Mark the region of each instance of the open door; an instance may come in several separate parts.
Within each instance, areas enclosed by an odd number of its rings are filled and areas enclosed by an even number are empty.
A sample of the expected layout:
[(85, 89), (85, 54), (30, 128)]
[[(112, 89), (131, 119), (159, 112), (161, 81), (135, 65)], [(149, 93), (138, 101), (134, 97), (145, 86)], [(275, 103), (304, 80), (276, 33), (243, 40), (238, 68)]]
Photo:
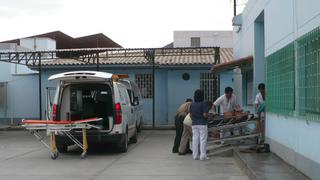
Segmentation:
[(46, 120), (52, 120), (52, 109), (54, 98), (55, 93), (56, 89), (55, 87), (47, 87), (46, 90), (46, 107), (45, 112), (46, 116)]

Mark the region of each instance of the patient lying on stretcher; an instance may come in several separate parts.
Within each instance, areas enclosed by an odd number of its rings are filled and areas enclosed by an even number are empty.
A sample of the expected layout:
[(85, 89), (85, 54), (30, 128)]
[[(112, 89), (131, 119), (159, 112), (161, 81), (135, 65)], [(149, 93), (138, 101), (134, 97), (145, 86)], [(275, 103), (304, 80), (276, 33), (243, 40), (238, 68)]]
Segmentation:
[(236, 111), (226, 112), (222, 114), (224, 115), (220, 115), (216, 113), (209, 113), (208, 122), (210, 126), (214, 126), (226, 124), (233, 124), (242, 122), (247, 121), (247, 120), (252, 118), (253, 116), (254, 115), (250, 114), (250, 111), (245, 111), (245, 112), (242, 110), (238, 110), (240, 111)]
[(249, 114), (248, 112), (243, 112), (237, 102), (236, 96), (234, 95), (233, 90), (231, 87), (227, 87), (226, 86), (224, 95), (220, 96), (213, 104), (213, 108), (212, 109), (213, 113), (217, 112), (217, 107), (220, 107), (221, 113), (222, 116), (224, 120), (229, 122), (230, 120), (233, 121), (229, 123), (237, 123), (247, 119)]
[[(208, 121), (208, 126), (209, 128), (214, 127), (222, 127), (220, 126), (235, 124), (247, 121), (247, 120), (251, 120), (254, 116), (248, 111), (244, 112), (241, 109), (240, 111), (236, 111), (226, 112), (222, 115), (216, 114), (218, 113), (213, 113), (209, 114)], [(242, 128), (229, 128), (222, 131), (217, 129), (215, 130), (211, 130), (207, 136), (219, 139), (218, 138), (226, 137), (231, 136), (236, 136), (241, 135), (242, 131)]]

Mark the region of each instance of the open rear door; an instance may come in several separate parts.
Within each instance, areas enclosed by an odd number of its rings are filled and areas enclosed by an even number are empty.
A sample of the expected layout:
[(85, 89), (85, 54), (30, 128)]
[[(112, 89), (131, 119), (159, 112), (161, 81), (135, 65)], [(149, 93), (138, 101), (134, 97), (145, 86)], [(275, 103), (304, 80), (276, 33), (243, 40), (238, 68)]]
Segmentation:
[(55, 87), (47, 87), (46, 90), (46, 107), (45, 111), (46, 115), (46, 120), (52, 120), (52, 109), (54, 97), (56, 89)]
[(72, 81), (82, 80), (93, 81), (100, 81), (109, 80), (113, 78), (113, 74), (103, 72), (89, 71), (75, 71), (71, 72), (68, 72), (57, 74), (50, 76), (48, 80), (50, 81), (53, 80)]

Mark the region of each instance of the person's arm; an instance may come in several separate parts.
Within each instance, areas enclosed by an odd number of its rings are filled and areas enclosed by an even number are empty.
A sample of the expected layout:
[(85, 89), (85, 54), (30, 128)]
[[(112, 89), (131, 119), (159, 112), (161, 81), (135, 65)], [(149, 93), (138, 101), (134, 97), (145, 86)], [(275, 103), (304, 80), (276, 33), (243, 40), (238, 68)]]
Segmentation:
[(235, 107), (235, 111), (241, 111), (242, 110), (239, 104), (238, 103)]
[(204, 111), (203, 116), (206, 120), (208, 118), (208, 114), (209, 113), (205, 112)]
[(192, 105), (191, 103), (188, 113), (189, 112), (191, 120), (192, 118)]
[(256, 110), (259, 108), (259, 94), (257, 94), (255, 98), (255, 103), (254, 101)]
[(213, 107), (213, 112), (217, 112), (217, 108), (216, 110), (217, 106), (220, 106), (222, 102), (222, 96), (218, 98), (213, 104), (212, 109)]
[(210, 109), (210, 107), (209, 107), (207, 102), (206, 101), (203, 105), (203, 116), (206, 120), (208, 117), (208, 113)]
[(205, 119), (209, 118), (208, 117), (208, 112), (206, 108), (203, 112), (203, 114), (202, 114)]
[(237, 111), (241, 111), (241, 108), (237, 101), (236, 95), (235, 97), (234, 95), (235, 100), (234, 98), (234, 110)]
[(213, 104), (212, 108), (213, 112), (217, 112), (216, 106)]

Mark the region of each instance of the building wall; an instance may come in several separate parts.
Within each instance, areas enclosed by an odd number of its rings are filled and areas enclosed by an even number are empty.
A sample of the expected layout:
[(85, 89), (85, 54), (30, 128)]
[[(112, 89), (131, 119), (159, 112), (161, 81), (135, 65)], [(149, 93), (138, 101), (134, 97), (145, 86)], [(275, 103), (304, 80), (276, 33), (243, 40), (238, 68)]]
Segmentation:
[[(22, 118), (31, 118), (38, 117), (39, 113), (38, 108), (33, 108), (38, 106), (38, 98), (36, 98), (38, 93), (37, 72), (32, 71), (25, 66), (2, 62), (0, 62), (0, 82), (5, 83), (6, 87), (5, 99), (1, 99), (5, 102), (3, 107), (0, 107), (0, 124), (19, 123)], [(0, 51), (7, 52), (20, 51), (27, 50), (27, 49), (16, 44), (12, 43), (0, 43)]]
[[(256, 57), (255, 50), (256, 47), (255, 42), (255, 33), (255, 27), (258, 16), (262, 13), (264, 14), (264, 37), (265, 41), (264, 46), (264, 51), (265, 57), (269, 56), (290, 43), (294, 42), (298, 38), (320, 25), (320, 1), (316, 0), (311, 0), (307, 1), (301, 0), (285, 0), (281, 1), (275, 0), (262, 0), (256, 1), (250, 0), (247, 5), (242, 14), (243, 21), (241, 29), (237, 34), (235, 27), (234, 36), (234, 54), (235, 58), (244, 57), (250, 55), (254, 55), (254, 62)], [(299, 117), (296, 112), (292, 115), (285, 116), (271, 113), (267, 113), (266, 120), (266, 134), (268, 141), (271, 145), (271, 150), (288, 162), (313, 179), (320, 179), (320, 172), (317, 170), (320, 169), (320, 153), (317, 151), (320, 147), (320, 143), (319, 139), (320, 133), (319, 129), (320, 123), (316, 122), (307, 122), (304, 117)], [(256, 69), (256, 72), (264, 70)]]
[(215, 46), (223, 48), (232, 48), (233, 42), (232, 35), (232, 31), (174, 31), (174, 47), (190, 47), (191, 45), (191, 37), (200, 37), (200, 46), (203, 47), (211, 47)]
[[(34, 118), (39, 117), (39, 110), (38, 105), (39, 107), (38, 86), (38, 74), (14, 75), (10, 74), (11, 76), (3, 81), (7, 83), (7, 92), (6, 97), (7, 95), (6, 109), (0, 110), (0, 124), (8, 124), (12, 123), (16, 124), (20, 122), (24, 118)], [(11, 66), (11, 64), (8, 65)]]
[(6, 63), (4, 62), (0, 62), (0, 82), (8, 82), (10, 80), (11, 76), (11, 64)]
[[(200, 46), (203, 47), (214, 47), (229, 48), (233, 48), (233, 32), (231, 31), (174, 31), (174, 47), (190, 47), (191, 45), (191, 38), (194, 37), (200, 37)], [(228, 86), (234, 87), (238, 87), (237, 84), (234, 86), (236, 82), (235, 83), (234, 78), (238, 78), (239, 77), (234, 77), (235, 74), (231, 71), (224, 71), (226, 72), (222, 72), (219, 74), (219, 78), (220, 90), (219, 88), (220, 95), (224, 94), (224, 88)], [(194, 85), (190, 87), (192, 88), (201, 86), (198, 84), (192, 84)], [(169, 116), (172, 117), (173, 113), (172, 111)], [(179, 99), (180, 102), (183, 99)], [(201, 77), (197, 77), (198, 79)]]
[(35, 38), (28, 38), (20, 39), (20, 46), (33, 50), (39, 51), (44, 50), (56, 50), (56, 41), (54, 39), (41, 37), (37, 37)]
[[(196, 89), (200, 88), (200, 73), (209, 73), (210, 66), (206, 67), (208, 68), (196, 69), (189, 68), (183, 69), (165, 69), (161, 68), (156, 70), (155, 109), (155, 125), (174, 125), (174, 118), (176, 111), (181, 104), (188, 98), (193, 98), (193, 94)], [(48, 77), (54, 74), (69, 71), (73, 71), (70, 69), (62, 69), (58, 70), (47, 70), (43, 71), (42, 78), (42, 91), (43, 117), (45, 117), (45, 113), (46, 87), (56, 87), (57, 83), (56, 81), (47, 81)], [(101, 71), (107, 72), (111, 73), (128, 74), (130, 79), (134, 81), (135, 79), (135, 74), (150, 74), (153, 72), (149, 69), (144, 69), (146, 68), (138, 69), (134, 68), (126, 69), (112, 68), (114, 69), (106, 68), (100, 68)], [(147, 125), (152, 125), (152, 99), (144, 99), (143, 103), (144, 105), (144, 123)], [(190, 73), (190, 80), (186, 81), (182, 79), (182, 73)], [(94, 69), (81, 69), (84, 70), (96, 70)]]
[[(181, 104), (185, 102), (185, 100), (189, 98), (193, 99), (193, 94), (195, 90), (200, 88), (200, 73), (203, 72), (209, 72), (209, 70), (169, 70), (168, 73), (168, 116), (169, 124), (174, 124), (174, 117), (178, 108)], [(189, 73), (190, 75), (190, 79), (188, 80), (183, 80), (182, 78), (182, 74), (184, 73)]]
[(227, 86), (234, 88), (233, 84), (234, 80), (233, 77), (234, 79), (234, 72), (231, 70), (227, 71), (226, 71), (222, 73), (221, 73), (219, 77), (220, 77), (220, 95), (223, 95), (224, 93), (224, 91), (225, 87), (229, 87)]

